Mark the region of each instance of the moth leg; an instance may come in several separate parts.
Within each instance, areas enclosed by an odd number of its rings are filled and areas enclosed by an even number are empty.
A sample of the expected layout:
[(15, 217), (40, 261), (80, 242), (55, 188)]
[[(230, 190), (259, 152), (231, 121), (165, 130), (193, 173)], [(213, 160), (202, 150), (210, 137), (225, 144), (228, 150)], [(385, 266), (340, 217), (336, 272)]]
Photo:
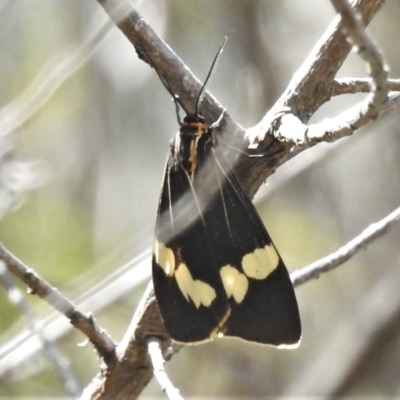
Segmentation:
[(227, 109), (225, 108), (224, 108), (221, 113), (217, 120), (211, 124), (212, 125), (208, 128), (211, 130), (212, 130), (219, 127), (220, 124), (222, 120)]

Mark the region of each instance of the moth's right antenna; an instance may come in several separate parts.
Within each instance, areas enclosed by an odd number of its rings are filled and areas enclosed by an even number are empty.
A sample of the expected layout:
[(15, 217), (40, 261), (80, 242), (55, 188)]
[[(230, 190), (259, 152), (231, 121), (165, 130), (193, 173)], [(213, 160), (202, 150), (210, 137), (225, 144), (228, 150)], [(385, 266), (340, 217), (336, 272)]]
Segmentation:
[(206, 78), (201, 88), (198, 96), (196, 102), (195, 111), (195, 115), (199, 115), (199, 110), (203, 97), (206, 86), (210, 80), (215, 67), (223, 51), (225, 45), (228, 39), (228, 38), (232, 32), (231, 32), (226, 35), (221, 44), (215, 56), (208, 73)]

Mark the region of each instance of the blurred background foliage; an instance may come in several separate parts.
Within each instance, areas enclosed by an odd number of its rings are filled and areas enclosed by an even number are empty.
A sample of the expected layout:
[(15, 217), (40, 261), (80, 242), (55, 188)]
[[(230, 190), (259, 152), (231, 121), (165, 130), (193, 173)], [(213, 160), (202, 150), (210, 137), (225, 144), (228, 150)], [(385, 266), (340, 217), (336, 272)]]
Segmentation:
[[(14, 253), (72, 299), (87, 300), (109, 282), (133, 268), (135, 261), (151, 244), (161, 179), (169, 140), (177, 129), (174, 106), (153, 70), (138, 60), (134, 49), (116, 28), (112, 29), (75, 73), (66, 75), (62, 85), (26, 123), (7, 133), (11, 107), (20, 108), (45, 81), (57, 63), (85, 42), (108, 18), (95, 0), (2, 0), (0, 4), (0, 129), (0, 209), (1, 215), (0, 240)], [(305, 331), (300, 349), (287, 352), (226, 339), (184, 349), (166, 366), (172, 380), (185, 396), (317, 396), (339, 395), (384, 396), (400, 394), (400, 302), (394, 294), (400, 285), (399, 262), (400, 231), (398, 227), (337, 270), (296, 289)], [(222, 38), (234, 29), (209, 88), (234, 118), (245, 127), (254, 126), (278, 97), (335, 15), (328, 0), (238, 1), (229, 0), (175, 1), (147, 0), (137, 5), (142, 15), (171, 46), (199, 78), (203, 80)], [(352, 137), (313, 148), (280, 168), (256, 196), (257, 206), (290, 271), (298, 269), (337, 249), (373, 222), (377, 221), (399, 206), (400, 130), (399, 111), (395, 109)], [(35, 396), (62, 396), (66, 394), (49, 361), (28, 342), (26, 323), (19, 309), (8, 301), (6, 293), (0, 289), (0, 396), (4, 398)], [(117, 285), (81, 307), (94, 314), (115, 340), (121, 340), (151, 272), (148, 259), (139, 265), (141, 278), (123, 279), (125, 286)], [(48, 306), (31, 295), (29, 300), (37, 316), (55, 321), (51, 330), (45, 322), (45, 334), (55, 339), (84, 387), (98, 371), (98, 359), (90, 346), (77, 347), (85, 338), (74, 330), (66, 331), (64, 318), (56, 319)], [(398, 50), (400, 3), (389, 0), (369, 27), (389, 63), (392, 77), (400, 76), (400, 54)], [(358, 96), (342, 96), (325, 105), (313, 118), (313, 122), (331, 116), (362, 99)], [(340, 71), (340, 77), (366, 77), (365, 66), (353, 53)], [(159, 387), (152, 382), (142, 397), (162, 396)], [(44, 70), (35, 88), (29, 85)], [(18, 363), (21, 351), (26, 355)]]

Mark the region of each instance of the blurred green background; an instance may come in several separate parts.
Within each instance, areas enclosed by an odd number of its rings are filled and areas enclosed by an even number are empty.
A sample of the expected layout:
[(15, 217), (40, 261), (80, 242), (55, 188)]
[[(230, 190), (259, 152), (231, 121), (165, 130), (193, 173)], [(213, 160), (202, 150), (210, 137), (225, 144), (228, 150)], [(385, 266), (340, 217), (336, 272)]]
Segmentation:
[[(118, 341), (122, 338), (148, 280), (151, 264), (145, 259), (130, 276), (136, 258), (150, 247), (160, 186), (169, 141), (177, 129), (174, 105), (153, 70), (137, 59), (135, 50), (115, 27), (92, 53), (83, 51), (82, 67), (72, 74), (59, 73), (68, 79), (35, 111), (26, 123), (7, 133), (7, 123), (21, 123), (21, 115), (11, 116), (57, 71), (54, 66), (75, 52), (108, 18), (95, 0), (3, 0), (0, 4), (0, 204), (0, 240), (20, 258), (87, 311), (94, 311), (101, 325)], [(205, 345), (184, 348), (166, 367), (183, 396), (248, 398), (252, 396), (392, 396), (400, 394), (400, 278), (399, 227), (338, 269), (296, 289), (305, 332), (300, 348), (291, 352), (222, 339)], [(222, 38), (234, 29), (209, 88), (234, 119), (247, 128), (256, 124), (281, 93), (335, 15), (329, 0), (239, 1), (162, 1), (148, 0), (137, 5), (140, 13), (182, 58), (200, 80), (204, 78)], [(296, 270), (339, 248), (373, 222), (381, 219), (400, 204), (400, 116), (397, 108), (352, 137), (313, 148), (280, 168), (256, 196), (257, 208), (290, 271)], [(0, 398), (66, 395), (52, 366), (27, 338), (25, 317), (0, 288)], [(43, 332), (50, 338), (54, 337), (84, 387), (98, 371), (98, 359), (90, 346), (76, 346), (85, 339), (79, 332), (65, 330), (65, 319), (51, 317)], [(400, 3), (388, 1), (369, 28), (390, 64), (392, 78), (400, 76), (400, 54), (398, 50)], [(313, 118), (313, 123), (334, 115), (365, 97), (361, 96), (342, 96), (325, 105)], [(340, 70), (340, 77), (366, 77), (365, 66), (354, 53)], [(39, 318), (48, 318), (53, 310), (32, 295), (28, 299)], [(142, 397), (163, 396), (158, 385), (152, 382)], [(123, 283), (107, 285), (119, 277)], [(37, 78), (36, 88), (29, 85)]]

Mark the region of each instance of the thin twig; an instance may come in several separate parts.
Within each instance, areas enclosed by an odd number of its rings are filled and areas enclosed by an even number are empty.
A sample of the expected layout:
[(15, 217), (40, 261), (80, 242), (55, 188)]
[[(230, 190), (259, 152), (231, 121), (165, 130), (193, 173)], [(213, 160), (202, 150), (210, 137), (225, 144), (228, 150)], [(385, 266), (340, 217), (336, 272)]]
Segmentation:
[(9, 274), (3, 261), (0, 261), (0, 282), (7, 291), (9, 300), (19, 306), (26, 318), (29, 327), (39, 339), (44, 353), (54, 367), (62, 382), (67, 393), (76, 398), (78, 398), (82, 392), (82, 388), (76, 377), (69, 367), (70, 363), (69, 359), (60, 352), (55, 343), (47, 338), (44, 332), (42, 325), (39, 321), (22, 292), (14, 283)]
[(361, 127), (376, 119), (384, 109), (388, 99), (388, 95), (390, 88), (388, 84), (388, 77), (389, 69), (385, 61), (381, 52), (366, 31), (360, 15), (356, 10), (351, 7), (347, 0), (330, 0), (341, 17), (341, 27), (346, 36), (347, 40), (352, 44), (357, 53), (368, 65), (370, 70), (371, 84), (371, 94), (361, 103), (357, 106), (350, 109), (329, 120), (325, 120), (320, 124), (315, 125), (307, 131), (306, 136), (309, 141), (316, 141), (337, 139), (350, 134)]
[(37, 295), (46, 301), (52, 306), (67, 317), (73, 325), (87, 336), (105, 362), (109, 364), (115, 361), (115, 344), (107, 333), (98, 325), (93, 316), (84, 314), (69, 300), (60, 293), (60, 291), (53, 287), (33, 270), (24, 264), (0, 243), (0, 258), (5, 264), (8, 270), (21, 279), (30, 289), (30, 293)]
[[(342, 78), (340, 79), (334, 80), (331, 90), (331, 96), (335, 96), (347, 94), (363, 93), (367, 93), (371, 92), (372, 78)], [(400, 92), (400, 79), (388, 79), (387, 83), (389, 91)]]
[[(89, 283), (90, 288), (85, 290), (82, 286), (79, 296), (73, 299), (78, 308), (88, 310), (95, 313), (100, 311), (128, 292), (132, 292), (150, 279), (150, 272), (148, 266), (151, 262), (150, 250), (144, 252), (134, 259), (119, 268), (113, 273), (96, 284)], [(16, 369), (36, 353), (41, 350), (40, 344), (32, 334), (28, 330), (24, 330), (7, 342), (1, 343), (0, 350), (0, 380), (13, 369)], [(74, 328), (58, 311), (55, 310), (49, 315), (41, 319), (41, 323), (49, 339), (53, 341), (59, 340)]]
[(372, 224), (361, 233), (345, 245), (335, 252), (299, 270), (295, 271), (291, 274), (291, 279), (295, 287), (296, 287), (312, 279), (316, 279), (322, 274), (332, 270), (347, 261), (361, 250), (366, 248), (368, 244), (385, 234), (399, 222), (400, 222), (400, 207), (378, 222)]
[(174, 387), (165, 370), (164, 366), (165, 362), (163, 357), (161, 344), (160, 340), (156, 337), (150, 337), (148, 340), (148, 351), (153, 367), (154, 376), (169, 399), (174, 400), (183, 400), (183, 398), (180, 394), (178, 389)]

